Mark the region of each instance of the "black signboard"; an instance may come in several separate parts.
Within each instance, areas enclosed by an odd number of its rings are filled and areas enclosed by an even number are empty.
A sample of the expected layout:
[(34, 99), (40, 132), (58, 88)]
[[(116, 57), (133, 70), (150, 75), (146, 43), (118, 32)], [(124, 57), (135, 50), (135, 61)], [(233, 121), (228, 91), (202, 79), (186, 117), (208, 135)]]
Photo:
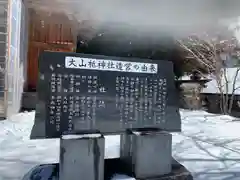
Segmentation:
[(105, 134), (113, 134), (122, 132), (129, 128), (158, 127), (167, 131), (181, 131), (181, 124), (178, 106), (178, 95), (175, 88), (173, 67), (171, 62), (162, 60), (156, 61), (145, 59), (110, 57), (75, 53), (45, 52), (40, 55), (39, 62), (39, 77), (37, 90), (38, 98), (38, 103), (36, 109), (36, 115), (34, 125), (31, 136), (33, 138), (58, 138), (64, 131), (93, 130), (98, 130)]

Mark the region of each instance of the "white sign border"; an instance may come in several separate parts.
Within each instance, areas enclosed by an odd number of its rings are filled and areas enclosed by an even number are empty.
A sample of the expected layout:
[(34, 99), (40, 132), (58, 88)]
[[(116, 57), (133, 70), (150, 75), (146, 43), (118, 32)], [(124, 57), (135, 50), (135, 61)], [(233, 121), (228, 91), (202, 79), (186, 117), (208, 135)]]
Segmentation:
[[(134, 62), (126, 61), (122, 61), (106, 59), (85, 58), (78, 57), (65, 56), (65, 68), (78, 69), (92, 70), (107, 71), (123, 72), (136, 73), (158, 74), (158, 64), (152, 63)], [(105, 64), (105, 68), (100, 68), (99, 63), (101, 63)], [(91, 67), (88, 65), (93, 62), (94, 62), (96, 66), (95, 67)], [(108, 63), (112, 63), (113, 66), (109, 68), (110, 67), (106, 67), (110, 64)], [(131, 64), (131, 68), (129, 69), (125, 68), (130, 64)], [(118, 68), (115, 66), (120, 65), (121, 65), (122, 68)], [(84, 66), (79, 66), (79, 65), (83, 65)], [(142, 68), (143, 66), (144, 68), (144, 69)]]

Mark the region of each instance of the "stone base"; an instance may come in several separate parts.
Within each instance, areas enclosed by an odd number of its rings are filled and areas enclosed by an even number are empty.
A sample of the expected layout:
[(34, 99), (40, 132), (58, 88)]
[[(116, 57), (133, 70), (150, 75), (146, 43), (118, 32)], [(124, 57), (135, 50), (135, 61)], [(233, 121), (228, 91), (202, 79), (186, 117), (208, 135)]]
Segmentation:
[(120, 158), (122, 162), (126, 163), (126, 164), (136, 178), (141, 179), (169, 174), (171, 172), (172, 156), (171, 154), (172, 150), (172, 135), (169, 133), (161, 131), (158, 129), (148, 128), (143, 129), (128, 130), (125, 135), (121, 135), (121, 153)]
[[(31, 170), (24, 176), (22, 180), (40, 180), (38, 179), (45, 180), (51, 180), (49, 179), (59, 180), (58, 175), (59, 177), (59, 164), (44, 164), (36, 167)], [(172, 172), (166, 175), (149, 179), (140, 179), (143, 180), (193, 180), (193, 178), (191, 174), (184, 166), (177, 162), (177, 161), (173, 160), (172, 167)], [(131, 176), (132, 176), (128, 169), (124, 168), (127, 167), (119, 160), (121, 159), (109, 159), (105, 160), (105, 180), (111, 180), (112, 177), (116, 174), (125, 174)]]
[(104, 164), (105, 138), (101, 133), (97, 132), (93, 133), (94, 132), (74, 132), (72, 133), (67, 133), (66, 135), (62, 135), (60, 139), (60, 157), (59, 174), (60, 180), (79, 180), (79, 176), (83, 179), (90, 180), (104, 180)]

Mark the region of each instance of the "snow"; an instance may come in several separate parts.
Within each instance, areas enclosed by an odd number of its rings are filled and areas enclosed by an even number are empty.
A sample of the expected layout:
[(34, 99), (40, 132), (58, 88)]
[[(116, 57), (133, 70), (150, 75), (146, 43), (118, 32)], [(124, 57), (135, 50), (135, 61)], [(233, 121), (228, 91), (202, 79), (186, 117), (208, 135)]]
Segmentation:
[[(192, 172), (195, 180), (240, 180), (240, 140), (239, 136), (240, 122), (231, 117), (210, 114), (203, 111), (193, 111), (181, 110), (183, 133), (173, 133), (173, 156), (189, 170)], [(58, 140), (29, 140), (30, 132), (33, 124), (34, 112), (27, 113), (21, 113), (10, 118), (4, 121), (0, 121), (0, 180), (19, 180), (27, 172), (36, 165), (43, 163), (53, 163), (58, 162), (59, 155)], [(106, 143), (106, 152), (105, 157), (110, 158), (119, 157), (119, 147), (120, 143), (119, 136), (108, 136)], [(131, 180), (124, 175), (116, 175), (115, 179)]]
[[(226, 68), (226, 73), (227, 82), (224, 76), (222, 78), (222, 85), (223, 85), (222, 89), (223, 93), (229, 94), (233, 94), (231, 93), (234, 92), (234, 94), (236, 94), (240, 95), (240, 75), (239, 68)], [(203, 89), (202, 93), (220, 93), (217, 83), (216, 79), (210, 77), (211, 81), (207, 83), (206, 84), (207, 87)], [(235, 88), (234, 85), (234, 81), (236, 74), (237, 76), (235, 83)], [(233, 89), (237, 89), (235, 90), (233, 91)], [(227, 86), (228, 88), (228, 89), (226, 88)]]

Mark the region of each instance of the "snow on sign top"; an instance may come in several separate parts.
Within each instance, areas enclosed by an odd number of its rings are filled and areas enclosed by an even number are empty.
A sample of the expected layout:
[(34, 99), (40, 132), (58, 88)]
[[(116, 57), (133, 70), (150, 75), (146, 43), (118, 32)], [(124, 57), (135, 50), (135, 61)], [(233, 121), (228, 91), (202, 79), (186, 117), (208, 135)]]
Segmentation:
[(80, 69), (91, 70), (110, 71), (126, 72), (137, 73), (142, 73), (157, 74), (158, 70), (158, 64), (148, 63), (133, 62), (125, 61), (107, 60), (101, 59), (83, 58), (77, 57), (73, 57), (67, 56), (65, 59), (65, 67), (68, 68)]

